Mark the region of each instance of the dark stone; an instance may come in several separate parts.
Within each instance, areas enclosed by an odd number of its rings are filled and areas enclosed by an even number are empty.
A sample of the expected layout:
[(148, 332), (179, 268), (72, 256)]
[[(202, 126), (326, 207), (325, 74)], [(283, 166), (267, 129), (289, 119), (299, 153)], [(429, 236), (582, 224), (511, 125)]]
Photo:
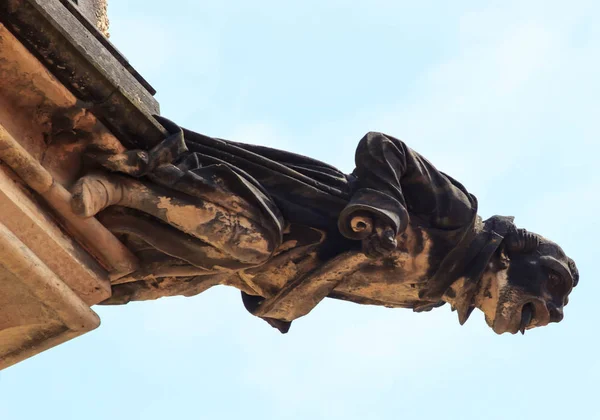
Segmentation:
[[(87, 217), (100, 213), (100, 219), (112, 231), (129, 239), (130, 247), (142, 260), (146, 267), (113, 287), (115, 298), (104, 303), (117, 304), (179, 294), (190, 295), (207, 289), (196, 287), (199, 278), (211, 279), (210, 284), (229, 284), (241, 289), (245, 308), (285, 333), (293, 320), (308, 313), (325, 297), (390, 307), (406, 307), (423, 313), (449, 302), (464, 324), (476, 306), (486, 312), (486, 320), (496, 333), (521, 331), (561, 320), (568, 294), (578, 281), (578, 270), (558, 245), (540, 236), (515, 227), (512, 217), (495, 216), (483, 221), (477, 214), (477, 200), (462, 184), (440, 171), (397, 138), (377, 132), (367, 133), (357, 145), (355, 170), (348, 175), (323, 162), (284, 151), (213, 138), (182, 129), (170, 121), (157, 117), (171, 135), (154, 147), (112, 155), (88, 153), (90, 159), (111, 173), (84, 176), (76, 186), (74, 208)], [(160, 279), (173, 278), (158, 283), (148, 276)], [(148, 247), (158, 252), (147, 254)]]

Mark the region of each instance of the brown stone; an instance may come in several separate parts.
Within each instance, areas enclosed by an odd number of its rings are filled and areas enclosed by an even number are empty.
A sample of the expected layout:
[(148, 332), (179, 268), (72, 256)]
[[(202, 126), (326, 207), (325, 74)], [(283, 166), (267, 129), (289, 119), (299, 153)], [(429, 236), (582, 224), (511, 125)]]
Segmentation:
[(0, 369), (7, 367), (25, 358), (96, 328), (100, 324), (100, 320), (87, 304), (83, 301), (16, 236), (4, 225), (0, 223), (0, 309)]
[(119, 240), (94, 218), (81, 218), (73, 213), (67, 188), (74, 182), (81, 167), (81, 154), (87, 145), (95, 145), (99, 150), (119, 152), (124, 150), (123, 146), (89, 109), (34, 56), (13, 33), (0, 23), (0, 369), (4, 368), (97, 327), (100, 321), (90, 307), (111, 296), (110, 274), (120, 277), (134, 269), (136, 260)]
[(76, 4), (83, 15), (96, 26), (99, 31), (103, 33), (107, 37), (109, 37), (109, 21), (107, 13), (107, 0), (69, 0)]

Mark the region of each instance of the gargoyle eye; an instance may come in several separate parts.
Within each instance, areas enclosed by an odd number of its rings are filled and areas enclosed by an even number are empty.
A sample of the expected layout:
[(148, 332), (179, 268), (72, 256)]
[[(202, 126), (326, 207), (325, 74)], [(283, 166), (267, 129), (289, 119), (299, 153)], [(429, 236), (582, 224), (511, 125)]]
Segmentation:
[(560, 276), (557, 273), (551, 272), (548, 275), (549, 285), (552, 286), (557, 286), (562, 280)]
[(547, 287), (550, 293), (554, 296), (564, 296), (567, 292), (568, 286), (566, 281), (561, 275), (556, 272), (552, 270), (548, 270), (547, 279)]

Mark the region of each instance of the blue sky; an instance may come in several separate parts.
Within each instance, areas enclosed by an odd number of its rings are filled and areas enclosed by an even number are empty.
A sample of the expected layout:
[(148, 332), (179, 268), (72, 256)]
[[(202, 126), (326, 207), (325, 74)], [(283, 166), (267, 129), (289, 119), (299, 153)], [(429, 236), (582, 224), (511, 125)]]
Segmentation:
[(237, 290), (219, 287), (193, 298), (172, 298), (120, 307), (97, 307), (103, 325), (97, 330), (0, 373), (0, 419), (348, 419), (525, 419), (600, 418), (597, 396), (599, 372), (594, 303), (600, 290), (593, 265), (597, 245), (600, 177), (598, 167), (600, 42), (599, 5), (592, 1), (417, 2), (378, 0), (357, 4), (334, 0), (224, 2), (136, 0), (110, 2), (112, 40), (157, 90), (163, 115), (204, 134), (293, 150), (331, 163), (351, 172), (356, 142), (368, 131), (382, 131), (397, 136), (461, 182), (479, 198), (481, 215), (515, 215), (517, 224), (555, 240), (577, 261), (581, 274), (580, 286), (574, 291), (563, 322), (516, 336), (496, 336), (477, 312), (463, 328), (446, 306), (427, 314), (327, 301), (293, 325), (289, 334), (283, 336), (244, 310)]

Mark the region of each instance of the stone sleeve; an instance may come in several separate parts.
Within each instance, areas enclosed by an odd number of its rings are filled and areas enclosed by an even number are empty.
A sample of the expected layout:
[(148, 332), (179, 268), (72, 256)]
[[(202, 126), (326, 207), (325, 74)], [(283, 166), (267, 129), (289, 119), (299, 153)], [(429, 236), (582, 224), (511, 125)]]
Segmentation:
[(358, 239), (357, 235), (350, 229), (350, 221), (354, 215), (367, 212), (392, 226), (397, 234), (405, 230), (410, 217), (418, 217), (422, 223), (432, 228), (445, 229), (457, 229), (471, 222), (477, 206), (475, 197), (468, 193), (464, 187), (453, 179), (435, 168), (431, 163), (408, 147), (400, 140), (382, 133), (370, 132), (362, 138), (356, 150), (355, 161), (356, 167), (353, 173), (357, 180), (350, 201), (341, 213), (338, 224), (342, 234), (351, 239)]

